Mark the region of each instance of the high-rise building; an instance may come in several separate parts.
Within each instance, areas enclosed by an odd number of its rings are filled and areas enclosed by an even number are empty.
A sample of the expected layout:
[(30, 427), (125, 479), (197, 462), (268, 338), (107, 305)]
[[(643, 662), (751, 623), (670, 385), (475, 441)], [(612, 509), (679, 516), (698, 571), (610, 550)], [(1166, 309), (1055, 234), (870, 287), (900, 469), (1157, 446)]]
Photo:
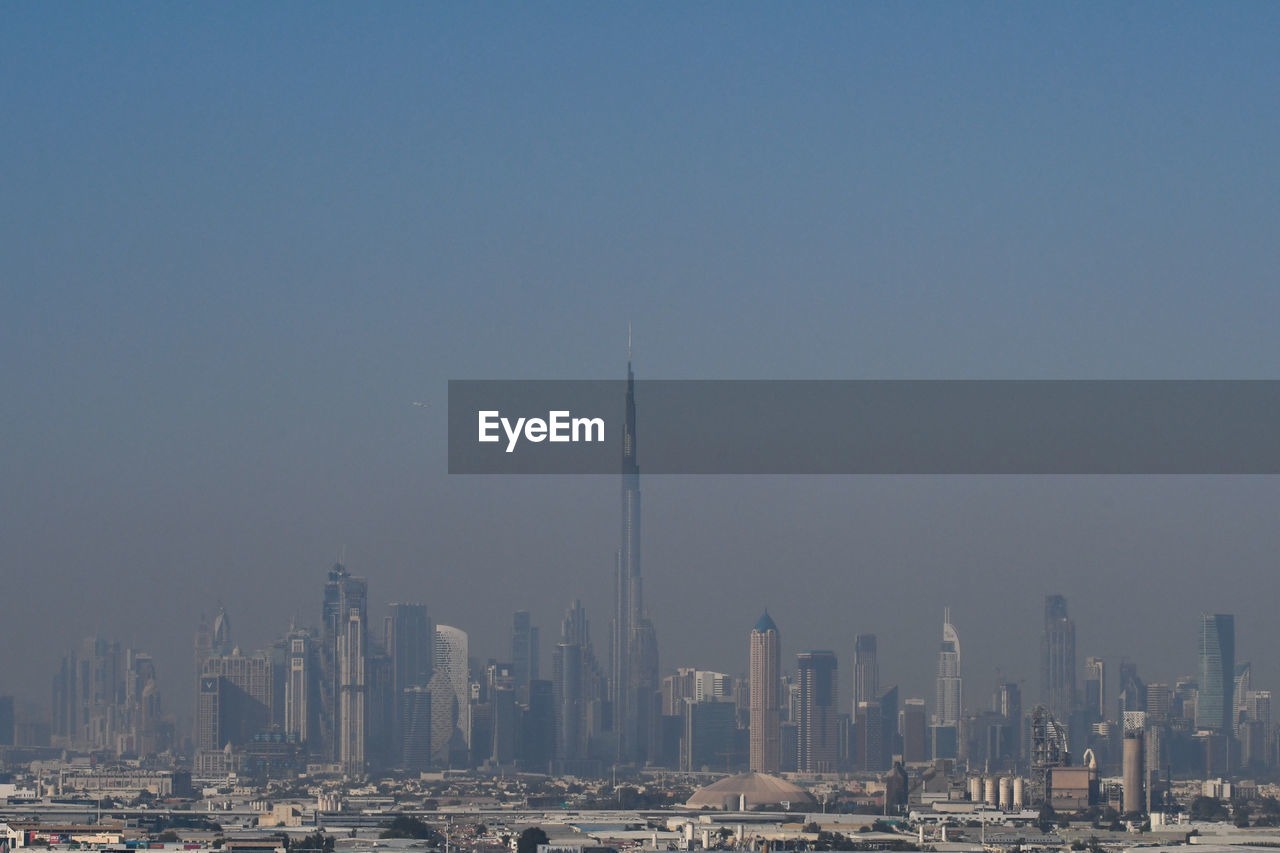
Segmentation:
[(903, 761), (908, 762), (922, 762), (928, 760), (928, 746), (926, 734), (927, 715), (925, 700), (914, 698), (907, 699), (899, 716), (899, 732), (903, 742)]
[(311, 635), (305, 631), (294, 630), (289, 633), (286, 639), (288, 647), (285, 663), (286, 671), (284, 728), (287, 735), (292, 736), (299, 744), (308, 744), (314, 723), (316, 679), (314, 669), (314, 649)]
[(838, 754), (837, 663), (835, 653), (823, 650), (798, 653), (799, 717), (797, 724), (797, 768), (800, 773), (831, 773), (837, 770)]
[(385, 625), (386, 652), (390, 658), (391, 681), (390, 694), (393, 698), (393, 743), (403, 744), (404, 738), (400, 728), (404, 722), (401, 711), (421, 713), (421, 708), (414, 704), (418, 697), (410, 697), (415, 700), (407, 703), (403, 699), (406, 691), (415, 687), (425, 687), (429, 684), (432, 667), (432, 649), (434, 636), (426, 606), (420, 603), (391, 603)]
[(875, 634), (858, 634), (855, 638), (854, 648), (853, 689), (854, 693), (852, 708), (856, 719), (859, 703), (873, 701), (879, 697), (877, 654), (877, 639)]
[(688, 773), (707, 769), (711, 770), (726, 769), (732, 764), (736, 727), (734, 706), (729, 702), (709, 698), (703, 701), (685, 700), (682, 718), (683, 728), (680, 746), (680, 769)]
[(199, 682), (203, 669), (204, 661), (213, 656), (229, 656), (234, 648), (230, 632), (230, 620), (225, 608), (219, 607), (218, 613), (211, 624), (202, 612), (195, 637), (194, 648), (194, 674), (197, 687), (197, 704), (200, 695)]
[(731, 701), (733, 690), (733, 677), (727, 674), (706, 670), (696, 670), (694, 678), (694, 694), (693, 698), (695, 702), (720, 701)]
[(528, 685), (530, 681), (540, 678), (539, 667), (539, 629), (533, 625), (529, 611), (520, 609), (513, 614), (513, 621), (511, 645), (511, 659), (515, 677), (517, 694), (521, 701), (527, 701)]
[(781, 769), (780, 741), (781, 711), (780, 690), (781, 684), (779, 631), (766, 610), (751, 631), (749, 641), (749, 769), (754, 772), (777, 774)]
[(1096, 722), (1106, 719), (1105, 672), (1105, 664), (1103, 659), (1099, 657), (1087, 657), (1085, 663), (1084, 700), (1085, 708), (1092, 717), (1091, 722)]
[(876, 700), (881, 721), (881, 733), (880, 737), (882, 756), (880, 769), (887, 770), (892, 768), (894, 756), (902, 753), (902, 744), (898, 729), (898, 724), (900, 705), (900, 692), (897, 685), (890, 685), (882, 690)]
[(400, 709), (398, 715), (400, 722), (400, 766), (408, 773), (420, 773), (429, 770), (432, 763), (431, 740), (432, 717), (431, 690), (424, 686), (412, 686), (405, 689), (399, 696)]
[(858, 769), (865, 771), (877, 771), (882, 770), (886, 759), (883, 738), (884, 729), (880, 703), (876, 701), (864, 701), (858, 704), (855, 720), (855, 729), (857, 741), (856, 753)]
[(1044, 619), (1044, 629), (1041, 641), (1041, 701), (1057, 721), (1065, 723), (1069, 721), (1076, 705), (1076, 665), (1075, 650), (1076, 634), (1074, 622), (1068, 617), (1067, 602), (1063, 595), (1048, 595), (1045, 600)]
[(624, 762), (645, 763), (657, 726), (658, 659), (656, 631), (644, 612), (641, 567), (641, 500), (636, 438), (636, 409), (629, 334), (625, 413), (622, 433), (621, 500), (621, 542), (616, 561), (615, 596), (610, 655), (610, 695), (615, 731), (618, 736), (618, 759)]
[(938, 657), (934, 719), (934, 726), (958, 726), (962, 715), (963, 701), (961, 666), (961, 649), (958, 633), (951, 621), (949, 608), (944, 608), (943, 636)]
[(1147, 687), (1138, 675), (1136, 663), (1129, 661), (1122, 661), (1119, 667), (1118, 719), (1123, 719), (1125, 714), (1129, 712), (1145, 712), (1147, 708)]
[(592, 732), (591, 723), (598, 715), (601, 681), (599, 669), (590, 641), (589, 623), (581, 602), (575, 600), (567, 611), (562, 622), (560, 642), (554, 651), (553, 668), (553, 695), (555, 710), (556, 739), (555, 756), (562, 761), (577, 761), (587, 757)]
[(691, 667), (678, 667), (675, 673), (664, 678), (662, 684), (662, 712), (664, 716), (683, 717), (685, 699), (696, 699), (696, 684), (697, 670)]
[(1248, 697), (1252, 690), (1252, 669), (1251, 662), (1237, 663), (1235, 667), (1233, 689), (1234, 702), (1233, 713), (1233, 729), (1238, 738), (1239, 728), (1241, 721), (1247, 718), (1247, 705)]
[(439, 625), (435, 629), (433, 674), (429, 684), (431, 695), (431, 748), (433, 761), (437, 766), (459, 768), (466, 767), (470, 759), (469, 753), (471, 732), (470, 705), (471, 698), (468, 659), (468, 635), (461, 630), (447, 625)]
[(347, 773), (357, 776), (365, 773), (366, 701), (366, 663), (369, 653), (367, 614), (367, 582), (362, 578), (352, 576), (340, 562), (330, 569), (324, 590), (320, 644), (320, 677), (315, 734), (330, 760), (341, 763)]
[(1164, 725), (1169, 722), (1172, 699), (1172, 691), (1167, 683), (1152, 683), (1147, 685), (1147, 711), (1148, 719), (1158, 725)]
[(386, 647), (392, 661), (393, 685), (397, 696), (409, 687), (424, 686), (429, 682), (432, 666), (432, 648), (434, 636), (426, 606), (420, 603), (393, 603), (388, 606), (390, 611), (386, 624)]
[(106, 751), (119, 755), (127, 753), (134, 754), (152, 748), (156, 741), (147, 739), (157, 733), (144, 728), (158, 726), (159, 696), (157, 691), (154, 665), (149, 656), (97, 637), (88, 637), (79, 648), (67, 652), (54, 679), (51, 735), (54, 746)]
[(369, 655), (365, 601), (363, 595), (358, 605), (352, 603), (339, 623), (336, 652), (338, 668), (339, 710), (339, 752), (337, 757), (345, 772), (354, 776), (362, 776), (366, 769), (367, 697), (367, 663)]
[(1199, 642), (1199, 683), (1195, 714), (1196, 728), (1230, 736), (1233, 730), (1235, 655), (1234, 617), (1231, 613), (1201, 616)]
[(520, 746), (518, 758), (520, 764), (528, 770), (543, 773), (550, 772), (551, 763), (555, 757), (556, 733), (554, 698), (554, 686), (550, 680), (534, 679), (528, 686), (529, 699), (522, 716)]
[(210, 657), (205, 660), (200, 681), (196, 717), (195, 745), (198, 752), (220, 751), (227, 745), (243, 745), (256, 735), (268, 729), (272, 718), (274, 696), (271, 660), (264, 655), (244, 656), (233, 651), (231, 655)]

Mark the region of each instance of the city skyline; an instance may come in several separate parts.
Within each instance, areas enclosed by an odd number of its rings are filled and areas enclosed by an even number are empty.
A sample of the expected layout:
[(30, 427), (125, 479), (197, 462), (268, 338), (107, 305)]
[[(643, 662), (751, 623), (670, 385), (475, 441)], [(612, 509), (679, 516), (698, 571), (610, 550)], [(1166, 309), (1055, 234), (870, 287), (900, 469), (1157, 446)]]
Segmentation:
[[(1271, 379), (1280, 350), (1273, 328), (1280, 119), (1274, 109), (1276, 7), (915, 7), (890, 5), (468, 10), (435, 6), (244, 11), (158, 4), (120, 12), (111, 3), (66, 14), (32, 3), (11, 9), (0, 42), (14, 69), (5, 95), (14, 152), (1, 201), (0, 361), (7, 369), (0, 537), (9, 629), (21, 653), (0, 656), (0, 693), (45, 709), (51, 675), (87, 635), (149, 654), (169, 712), (195, 718), (191, 628), (226, 606), (241, 650), (269, 649), (289, 627), (316, 620), (315, 590), (336, 561), (369, 584), (364, 616), (343, 632), (346, 651), (379, 634), (388, 602), (423, 602), (434, 620), (465, 630), (473, 658), (505, 660), (517, 610), (542, 628), (541, 674), (548, 680), (558, 618), (575, 599), (591, 617), (594, 659), (607, 674), (620, 546), (615, 477), (451, 477), (445, 472), (449, 379), (620, 379), (625, 325), (634, 320), (637, 368), (645, 379)], [(1269, 609), (1280, 596), (1280, 477), (658, 477), (644, 474), (642, 595), (663, 666), (741, 673), (744, 629), (766, 608), (781, 628), (784, 670), (803, 649), (835, 651), (842, 713), (852, 713), (855, 635), (876, 635), (879, 683), (934, 699), (939, 613), (949, 606), (964, 644), (966, 705), (977, 706), (1002, 682), (1022, 679), (1023, 706), (1036, 702), (1046, 594), (1070, 600), (1077, 659), (1104, 658), (1106, 711), (1198, 673), (1200, 614), (1234, 614), (1236, 654), (1255, 686), (1280, 685), (1280, 631)], [(355, 672), (326, 696), (287, 704), (297, 728), (358, 718), (362, 685)]]
[[(469, 656), (467, 633), (441, 623), (434, 628), (431, 682), (404, 689), (403, 717), (420, 728), (424, 714), (430, 718), (430, 750), (420, 755), (398, 728), (393, 738), (380, 720), (382, 700), (371, 694), (368, 721), (351, 722), (351, 715), (364, 716), (365, 702), (352, 712), (352, 673), (385, 671), (385, 684), (403, 667), (418, 668), (421, 649), (394, 639), (420, 632), (426, 609), (421, 605), (390, 604), (385, 622), (385, 644), (375, 641), (358, 660), (331, 671), (327, 659), (350, 652), (348, 645), (362, 617), (368, 583), (335, 564), (323, 588), (320, 626), (307, 631), (291, 623), (271, 649), (248, 652), (236, 644), (229, 613), (221, 608), (212, 622), (203, 621), (194, 633), (197, 716), (190, 737), (199, 773), (225, 773), (224, 743), (245, 748), (278, 719), (290, 733), (298, 695), (293, 679), (298, 641), (313, 645), (302, 666), (312, 666), (319, 703), (318, 726), (302, 713), (320, 740), (299, 739), (313, 756), (356, 776), (394, 762), (416, 760), (437, 767), (463, 767), (493, 760), (511, 760), (525, 753), (507, 746), (495, 727), (501, 720), (493, 690), (505, 689), (525, 717), (545, 707), (545, 760), (577, 761), (578, 772), (599, 772), (602, 755), (618, 755), (606, 742), (603, 754), (594, 738), (610, 733), (598, 709), (590, 710), (589, 655), (578, 659), (574, 688), (564, 687), (568, 648), (589, 649), (585, 614), (577, 601), (566, 612), (554, 664), (554, 681), (528, 680), (525, 693), (513, 663), (484, 664)], [(690, 769), (732, 754), (731, 741), (713, 727), (726, 724), (703, 712), (704, 703), (742, 702), (734, 683), (754, 683), (771, 672), (775, 689), (789, 682), (793, 692), (785, 717), (754, 705), (736, 717), (747, 733), (739, 759), (743, 766), (768, 767), (773, 760), (758, 752), (770, 738), (756, 735), (757, 727), (793, 726), (794, 735), (772, 738), (775, 745), (790, 743), (774, 772), (793, 766), (803, 772), (831, 772), (849, 759), (837, 758), (837, 749), (857, 748), (863, 770), (886, 769), (889, 756), (920, 742), (921, 730), (911, 729), (898, 712), (916, 705), (923, 716), (928, 704), (891, 686), (873, 701), (862, 700), (852, 714), (839, 711), (839, 656), (829, 651), (799, 651), (792, 681), (778, 659), (778, 627), (766, 612), (750, 632), (746, 672), (734, 676), (681, 667), (692, 679), (684, 689), (692, 716), (686, 713), (681, 744), (695, 735), (719, 747), (700, 746), (696, 752), (681, 751), (680, 768)], [(172, 728), (172, 715), (162, 712), (160, 683), (150, 655), (106, 638), (89, 638), (79, 656), (72, 650), (54, 684), (53, 733), (65, 745), (125, 750), (180, 749), (184, 730)], [(1181, 679), (1173, 696), (1164, 684), (1142, 682), (1135, 661), (1119, 660), (1119, 709), (1091, 719), (1123, 721), (1124, 729), (1181, 719), (1195, 723), (1190, 731), (1239, 740), (1243, 756), (1205, 760), (1256, 763), (1263, 737), (1270, 744), (1270, 689), (1254, 689), (1250, 663), (1235, 664), (1234, 621), (1232, 614), (1204, 614), (1199, 621), (1199, 690)], [(958, 699), (945, 684), (958, 676), (958, 631), (946, 612), (932, 727), (922, 732), (929, 749), (956, 750), (956, 726), (972, 727), (991, 711), (1007, 722), (1033, 710), (1017, 697), (1017, 685), (1006, 683), (989, 704), (964, 702), (958, 715), (947, 710)], [(1082, 694), (1065, 718), (1057, 722), (1075, 754), (1095, 737), (1076, 727), (1075, 711), (1096, 714), (1097, 690)], [(1065, 619), (1067, 601), (1057, 594), (1046, 596), (1044, 613), (1050, 625)], [(516, 610), (514, 635), (538, 630), (528, 612)], [(676, 767), (669, 746), (657, 746), (649, 760), (659, 766)], [(324, 651), (330, 623), (342, 629), (331, 652)], [(567, 728), (562, 710), (576, 704), (581, 717)], [(586, 747), (569, 746), (563, 732), (579, 730)], [(486, 714), (488, 728), (473, 729), (472, 712)], [(493, 745), (472, 743), (476, 731), (487, 731)], [(853, 724), (858, 733), (855, 747), (840, 727)], [(1090, 657), (1087, 670), (1098, 674), (1100, 658)], [(378, 750), (376, 758), (364, 758), (365, 743)], [(334, 699), (325, 699), (327, 684), (334, 684)], [(494, 682), (494, 665), (507, 673)], [(1001, 755), (1009, 747), (987, 745)], [(1005, 743), (1016, 744), (1018, 736), (1009, 734)], [(428, 692), (427, 705), (414, 698)], [(425, 673), (419, 668), (415, 680), (421, 682)]]

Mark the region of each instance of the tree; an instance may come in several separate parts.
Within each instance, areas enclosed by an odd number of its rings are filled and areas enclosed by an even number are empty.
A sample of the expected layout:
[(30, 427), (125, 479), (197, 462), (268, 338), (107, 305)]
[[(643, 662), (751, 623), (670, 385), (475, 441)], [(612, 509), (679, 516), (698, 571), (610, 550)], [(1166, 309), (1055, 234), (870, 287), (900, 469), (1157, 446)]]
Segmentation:
[(156, 840), (160, 842), (169, 843), (179, 842), (180, 839), (178, 833), (171, 829), (166, 829), (158, 835)]
[(399, 815), (392, 820), (380, 834), (379, 838), (395, 839), (431, 839), (439, 834), (429, 826), (429, 825), (418, 819), (408, 815)]
[(1205, 821), (1225, 821), (1229, 816), (1227, 808), (1218, 798), (1203, 796), (1197, 796), (1192, 799), (1189, 809), (1189, 813), (1192, 820)]
[(523, 830), (517, 840), (517, 848), (516, 853), (537, 853), (538, 846), (549, 842), (547, 834), (540, 827), (532, 826)]
[(1041, 806), (1038, 818), (1038, 824), (1039, 828), (1042, 833), (1048, 833), (1052, 828), (1053, 824), (1057, 818), (1057, 813), (1047, 801)]

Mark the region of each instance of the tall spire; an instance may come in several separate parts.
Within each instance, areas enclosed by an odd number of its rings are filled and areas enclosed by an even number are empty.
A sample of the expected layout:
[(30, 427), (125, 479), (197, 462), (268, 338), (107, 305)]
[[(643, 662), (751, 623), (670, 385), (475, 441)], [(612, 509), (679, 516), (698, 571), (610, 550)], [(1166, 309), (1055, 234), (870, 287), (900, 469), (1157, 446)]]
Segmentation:
[(652, 693), (657, 687), (657, 650), (651, 622), (646, 618), (643, 603), (641, 560), (641, 500), (636, 440), (636, 412), (631, 354), (631, 328), (628, 324), (628, 360), (621, 453), (621, 522), (615, 581), (615, 606), (611, 640), (611, 691), (615, 728), (619, 738), (619, 759), (642, 764), (648, 756), (650, 741)]

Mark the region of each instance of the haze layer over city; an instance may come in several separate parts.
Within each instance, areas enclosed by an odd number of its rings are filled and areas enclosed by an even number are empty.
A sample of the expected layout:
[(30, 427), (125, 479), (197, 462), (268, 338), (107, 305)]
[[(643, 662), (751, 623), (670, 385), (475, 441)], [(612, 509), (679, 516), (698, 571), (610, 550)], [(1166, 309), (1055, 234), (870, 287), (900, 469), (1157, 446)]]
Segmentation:
[[(423, 601), (435, 621), (466, 630), (474, 660), (509, 659), (512, 612), (527, 610), (550, 643), (572, 601), (582, 600), (604, 661), (619, 540), (618, 477), (452, 477), (445, 473), (445, 382), (460, 378), (623, 378), (629, 328), (639, 378), (1272, 379), (1279, 360), (1277, 266), (1277, 19), (1274, 7), (938, 7), (863, 5), (803, 9), (768, 6), (505, 8), (278, 6), (253, 11), (224, 7), (11, 7), (0, 35), (9, 155), (1, 204), (0, 362), (6, 366), (0, 518), (8, 653), (0, 657), (0, 692), (43, 715), (62, 655), (95, 633), (153, 655), (166, 713), (191, 724), (195, 626), (226, 607), (245, 653), (320, 619), (323, 585), (336, 560), (367, 581), (371, 619), (392, 602)], [(1046, 595), (1067, 596), (1079, 655), (1134, 662), (1148, 682), (1196, 674), (1202, 613), (1235, 614), (1235, 660), (1252, 660), (1254, 686), (1280, 685), (1274, 558), (1280, 547), (1280, 484), (1272, 477), (643, 477), (644, 398), (637, 400), (644, 515), (644, 597), (664, 676), (681, 667), (745, 674), (748, 632), (766, 608), (780, 629), (784, 670), (806, 649), (833, 649), (847, 698), (855, 634), (877, 634), (880, 680), (933, 703), (944, 607), (964, 640), (967, 705), (983, 708), (1001, 680), (1036, 695)]]

